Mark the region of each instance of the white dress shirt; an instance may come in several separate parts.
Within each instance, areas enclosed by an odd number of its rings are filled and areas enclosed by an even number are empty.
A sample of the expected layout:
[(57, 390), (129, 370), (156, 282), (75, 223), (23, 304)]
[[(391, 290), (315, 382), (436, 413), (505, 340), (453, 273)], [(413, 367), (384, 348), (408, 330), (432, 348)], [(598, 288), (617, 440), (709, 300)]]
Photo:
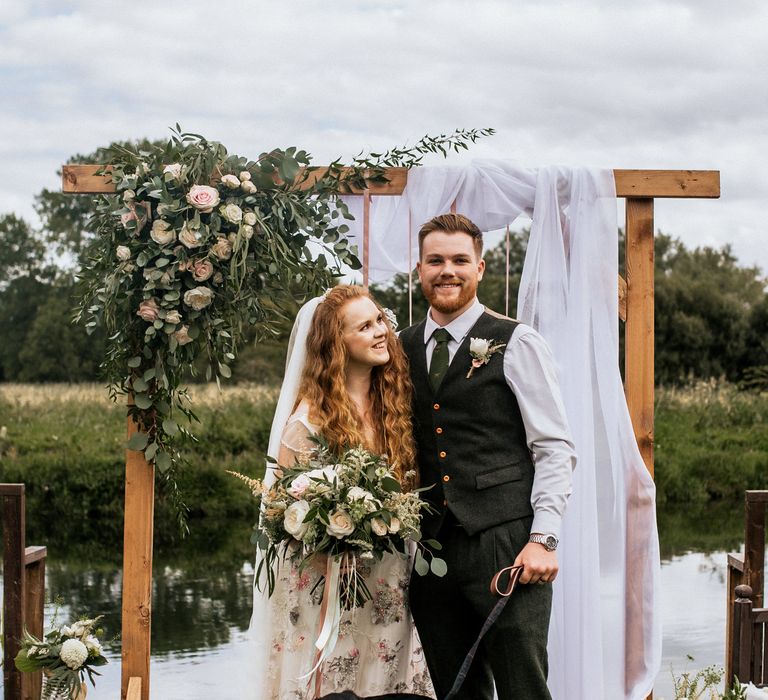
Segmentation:
[[(531, 498), (534, 515), (531, 531), (535, 533), (551, 534), (559, 538), (561, 523), (568, 497), (572, 489), (572, 472), (576, 464), (576, 456), (559, 387), (554, 359), (547, 343), (537, 331), (524, 324), (519, 324), (515, 329), (504, 351), (503, 369), (506, 382), (515, 395), (520, 408), (525, 429), (527, 445), (531, 453), (535, 469)], [(452, 336), (448, 342), (449, 362), (453, 360), (456, 351), (485, 310), (476, 297), (471, 307), (443, 328)], [(439, 326), (432, 318), (430, 309), (425, 324), (424, 337), (428, 370), (435, 343), (433, 333)]]

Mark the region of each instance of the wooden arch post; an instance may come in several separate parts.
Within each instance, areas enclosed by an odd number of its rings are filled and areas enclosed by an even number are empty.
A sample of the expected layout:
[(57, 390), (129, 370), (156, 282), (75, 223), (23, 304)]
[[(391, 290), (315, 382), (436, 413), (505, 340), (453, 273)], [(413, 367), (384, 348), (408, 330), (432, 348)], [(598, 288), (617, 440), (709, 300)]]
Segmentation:
[[(653, 476), (654, 408), (654, 231), (653, 208), (654, 198), (718, 198), (720, 194), (720, 171), (666, 170), (618, 170), (614, 171), (617, 197), (626, 199), (626, 282), (621, 284), (625, 295), (621, 305), (625, 313), (625, 391), (636, 438), (646, 466)], [(149, 672), (151, 613), (154, 470), (139, 452), (128, 451), (126, 463), (122, 628), (122, 699), (130, 692), (132, 700), (149, 700)], [(115, 189), (109, 178), (97, 173), (103, 166), (89, 164), (62, 166), (63, 193), (112, 194)], [(366, 207), (370, 207), (370, 196), (401, 195), (407, 182), (407, 169), (389, 167), (387, 183), (370, 183), (364, 192)], [(313, 168), (308, 182), (312, 182), (324, 172), (325, 168)], [(364, 278), (367, 283), (368, 255), (364, 259)], [(128, 435), (136, 429), (129, 418)]]

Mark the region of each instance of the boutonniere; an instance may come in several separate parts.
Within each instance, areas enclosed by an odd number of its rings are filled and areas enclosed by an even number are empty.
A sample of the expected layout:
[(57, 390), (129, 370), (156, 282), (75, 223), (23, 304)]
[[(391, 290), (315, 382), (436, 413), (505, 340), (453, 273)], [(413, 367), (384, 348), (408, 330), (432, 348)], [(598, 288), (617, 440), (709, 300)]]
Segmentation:
[(505, 343), (494, 344), (494, 340), (489, 340), (482, 338), (471, 338), (469, 351), (472, 358), (472, 366), (466, 376), (467, 379), (471, 378), (475, 370), (486, 364), (488, 364), (491, 358), (495, 353), (499, 352), (505, 347)]

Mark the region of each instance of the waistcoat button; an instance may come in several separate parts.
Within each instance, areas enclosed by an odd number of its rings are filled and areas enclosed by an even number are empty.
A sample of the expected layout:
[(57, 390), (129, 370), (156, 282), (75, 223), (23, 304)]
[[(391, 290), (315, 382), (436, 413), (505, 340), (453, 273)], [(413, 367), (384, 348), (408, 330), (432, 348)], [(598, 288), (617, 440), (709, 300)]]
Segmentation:
[(442, 451), (439, 453), (439, 457), (441, 458), (445, 458), (447, 455), (448, 454), (444, 451)]
[(437, 427), (436, 429), (436, 433), (438, 434), (442, 434), (443, 433), (443, 429), (441, 427)]
[(445, 482), (449, 482), (450, 480), (450, 476), (446, 475), (443, 476), (443, 481)]
[(437, 403), (436, 402), (433, 406), (434, 411), (435, 410), (439, 410), (440, 409), (440, 405)]

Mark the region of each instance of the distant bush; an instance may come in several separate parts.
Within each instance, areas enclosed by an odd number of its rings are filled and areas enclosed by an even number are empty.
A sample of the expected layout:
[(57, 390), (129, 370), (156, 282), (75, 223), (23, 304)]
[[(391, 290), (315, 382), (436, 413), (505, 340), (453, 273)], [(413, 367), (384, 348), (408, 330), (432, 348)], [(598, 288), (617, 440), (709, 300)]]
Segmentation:
[(659, 502), (702, 503), (721, 500), (732, 501), (743, 498), (744, 489), (768, 489), (768, 393), (739, 391), (731, 384), (711, 380), (680, 389), (657, 389), (655, 428), (655, 474)]

